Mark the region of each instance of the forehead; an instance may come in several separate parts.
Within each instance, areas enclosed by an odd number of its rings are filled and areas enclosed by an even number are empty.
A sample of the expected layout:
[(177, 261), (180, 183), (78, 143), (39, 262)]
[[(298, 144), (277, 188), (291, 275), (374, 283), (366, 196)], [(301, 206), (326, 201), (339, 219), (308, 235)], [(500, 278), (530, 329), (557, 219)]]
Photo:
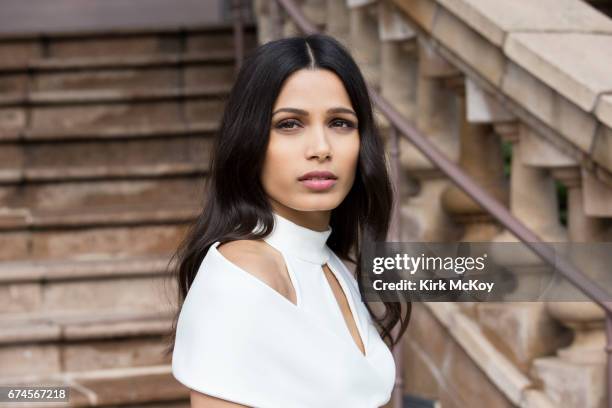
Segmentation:
[(317, 109), (325, 110), (329, 107), (343, 106), (348, 108), (352, 107), (351, 101), (341, 80), (334, 72), (324, 69), (302, 69), (295, 72), (286, 79), (278, 96), (275, 102), (274, 109), (282, 107), (287, 107)]

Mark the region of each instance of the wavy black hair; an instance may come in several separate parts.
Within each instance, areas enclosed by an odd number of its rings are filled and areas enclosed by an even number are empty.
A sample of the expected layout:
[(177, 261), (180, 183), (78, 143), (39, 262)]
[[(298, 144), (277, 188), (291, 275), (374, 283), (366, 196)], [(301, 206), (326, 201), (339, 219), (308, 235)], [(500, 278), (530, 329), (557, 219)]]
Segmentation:
[[(218, 133), (214, 144), (207, 182), (203, 209), (173, 256), (177, 261), (174, 276), (178, 285), (179, 307), (183, 303), (200, 265), (210, 246), (217, 241), (226, 242), (243, 239), (261, 239), (272, 231), (274, 221), (271, 207), (261, 183), (260, 178), (269, 139), (274, 104), (286, 79), (293, 73), (301, 69), (325, 69), (334, 72), (343, 83), (357, 116), (360, 141), (359, 157), (353, 186), (341, 204), (331, 212), (330, 223), (332, 231), (326, 244), (341, 258), (355, 264), (356, 277), (362, 295), (361, 260), (361, 242), (385, 241), (390, 221), (393, 193), (387, 170), (383, 143), (375, 122), (371, 102), (363, 76), (350, 54), (338, 41), (328, 35), (314, 34), (275, 40), (259, 46), (245, 59), (228, 97)], [(403, 320), (401, 304), (397, 302), (383, 302), (385, 310), (383, 316), (377, 316), (367, 302), (366, 307), (378, 326), (381, 337), (393, 347), (399, 340), (407, 328), (411, 310), (409, 302)], [(175, 317), (166, 354), (172, 353), (180, 307)], [(399, 334), (394, 339), (391, 332), (400, 320)], [(264, 228), (253, 232), (258, 220), (263, 222)]]

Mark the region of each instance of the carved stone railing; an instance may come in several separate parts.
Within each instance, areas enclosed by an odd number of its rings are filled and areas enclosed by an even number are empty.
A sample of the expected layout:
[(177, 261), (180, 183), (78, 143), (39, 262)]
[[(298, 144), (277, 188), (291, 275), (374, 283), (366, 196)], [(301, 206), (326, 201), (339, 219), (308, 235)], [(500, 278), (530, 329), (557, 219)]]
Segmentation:
[[(370, 84), (405, 117), (495, 198), (507, 204), (511, 212), (545, 242), (592, 242), (611, 241), (612, 189), (612, 20), (579, 0), (558, 0), (499, 2), (479, 0), (300, 0), (301, 10), (312, 22), (348, 46)], [(464, 388), (471, 386), (455, 366), (462, 357), (465, 371), (469, 361), (489, 380), (490, 390), (479, 382), (479, 399), (485, 397), (499, 406), (555, 406), (603, 408), (606, 398), (604, 311), (594, 303), (559, 303), (467, 304), (461, 305), (428, 303), (418, 309), (424, 318), (415, 319), (406, 338), (408, 352), (404, 352), (406, 390), (435, 399), (461, 401), (467, 406), (483, 406)], [(402, 181), (401, 240), (442, 241), (454, 240), (508, 242), (518, 238), (500, 226), (478, 203), (451, 184), (443, 173), (416, 148), (402, 138), (399, 149)], [(269, 6), (273, 1), (255, 0), (260, 42), (300, 32), (294, 22)], [(452, 352), (446, 345), (432, 348), (418, 331), (437, 330), (454, 339), (460, 350)], [(567, 188), (567, 227), (560, 222), (557, 185)], [(510, 182), (503, 176), (502, 142), (509, 145), (512, 152)], [(393, 140), (390, 123), (382, 115), (378, 118), (387, 140)], [(274, 21), (283, 21), (282, 32), (274, 32)]]

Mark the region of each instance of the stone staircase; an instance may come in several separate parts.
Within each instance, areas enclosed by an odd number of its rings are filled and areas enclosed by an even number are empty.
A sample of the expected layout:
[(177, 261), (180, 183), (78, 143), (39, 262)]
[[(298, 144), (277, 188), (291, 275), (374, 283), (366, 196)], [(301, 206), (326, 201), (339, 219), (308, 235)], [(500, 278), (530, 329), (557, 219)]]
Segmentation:
[[(187, 28), (10, 36), (0, 37), (0, 328), (0, 384), (49, 385), (71, 385), (71, 406), (188, 407), (188, 390), (172, 378), (169, 357), (162, 354), (174, 310), (174, 282), (168, 279), (170, 256), (202, 203), (209, 150), (233, 78), (234, 62), (232, 29), (228, 24)], [(250, 25), (246, 38), (249, 49), (255, 44), (255, 31)]]

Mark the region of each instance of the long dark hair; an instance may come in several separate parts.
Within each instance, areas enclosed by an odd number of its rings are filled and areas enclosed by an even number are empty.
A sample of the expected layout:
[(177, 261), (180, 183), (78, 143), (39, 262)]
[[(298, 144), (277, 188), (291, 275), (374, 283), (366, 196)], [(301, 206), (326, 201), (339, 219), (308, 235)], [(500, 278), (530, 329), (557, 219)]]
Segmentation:
[[(359, 159), (353, 186), (341, 204), (332, 210), (330, 221), (332, 231), (327, 243), (337, 256), (356, 265), (356, 277), (362, 294), (360, 251), (362, 242), (384, 241), (389, 227), (393, 193), (386, 166), (384, 147), (374, 120), (372, 107), (365, 82), (359, 69), (347, 50), (331, 36), (316, 34), (303, 37), (292, 37), (269, 42), (256, 48), (244, 61), (227, 101), (213, 149), (203, 209), (173, 256), (178, 259), (174, 275), (178, 285), (179, 307), (183, 303), (200, 265), (210, 246), (217, 241), (225, 242), (242, 239), (261, 239), (272, 231), (274, 221), (271, 207), (260, 181), (260, 177), (269, 139), (272, 109), (286, 78), (299, 69), (326, 69), (335, 73), (342, 81), (357, 114), (360, 139)], [(411, 310), (410, 303), (402, 320), (401, 303), (384, 301), (385, 313), (380, 317), (365, 303), (368, 310), (379, 328), (381, 337), (394, 346), (407, 328)], [(178, 312), (176, 313), (166, 354), (173, 350)], [(400, 331), (394, 340), (390, 330), (401, 320)], [(264, 228), (258, 232), (253, 232), (258, 220), (263, 222)]]

